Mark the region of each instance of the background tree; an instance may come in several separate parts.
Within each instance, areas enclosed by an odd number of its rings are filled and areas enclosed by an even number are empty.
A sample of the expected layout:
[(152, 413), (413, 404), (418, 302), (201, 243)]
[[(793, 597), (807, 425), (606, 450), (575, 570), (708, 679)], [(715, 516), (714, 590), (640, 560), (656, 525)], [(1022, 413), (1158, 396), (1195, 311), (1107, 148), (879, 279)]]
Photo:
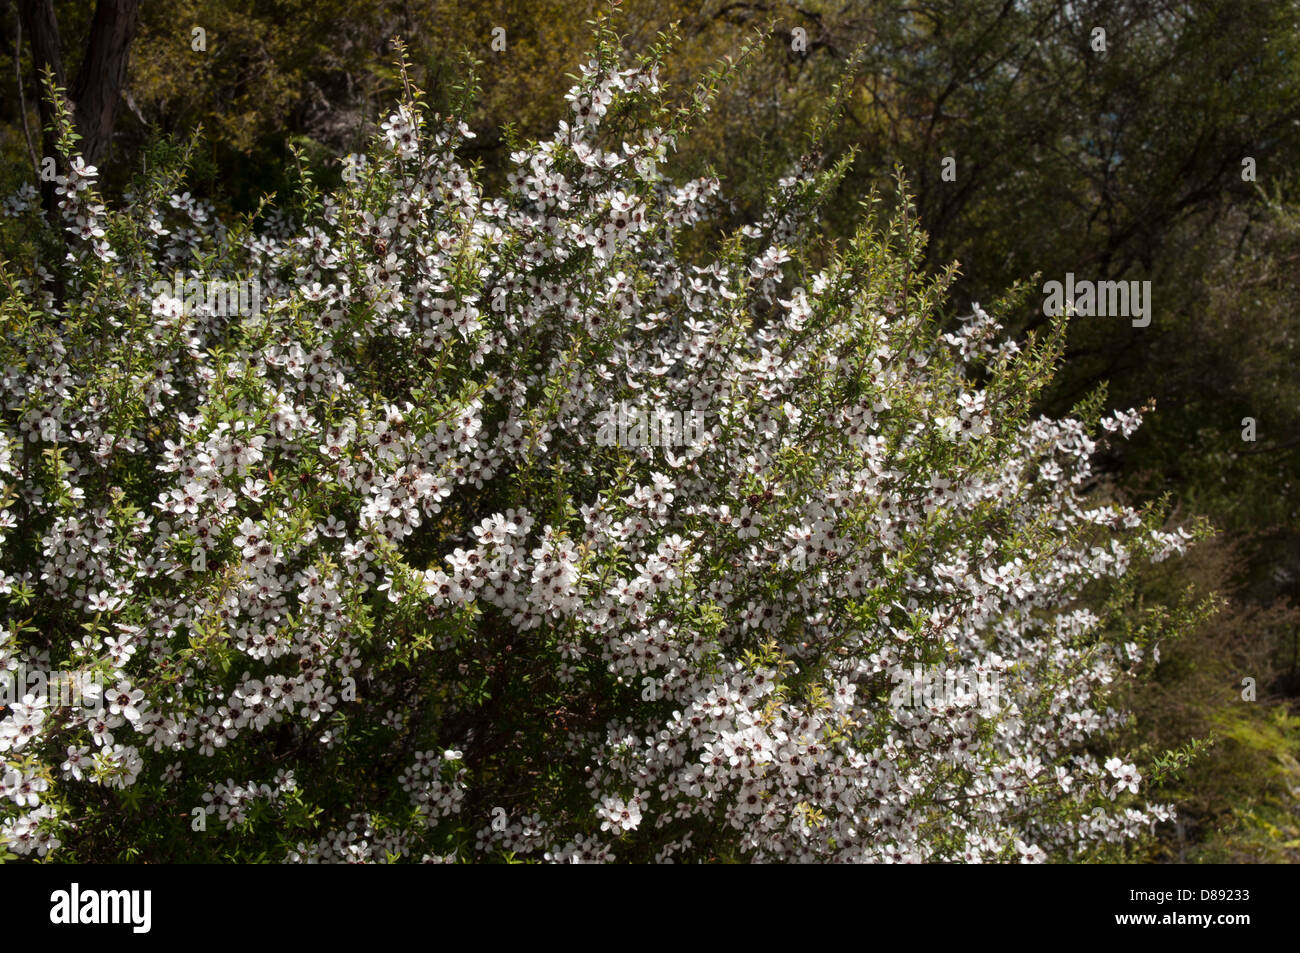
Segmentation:
[[(92, 165), (102, 162), (107, 155), (126, 87), (127, 69), (139, 11), (139, 0), (98, 0), (86, 30), (84, 44), (73, 43), (61, 34), (53, 0), (18, 0), (19, 23), (29, 45), (33, 69), (38, 76), (51, 75), (60, 88), (69, 88), (64, 58), (73, 61), (68, 68), (75, 68), (75, 77), (69, 90), (74, 124), (81, 137), (81, 155)], [(41, 121), (43, 157), (57, 157), (54, 116), (48, 98), (38, 95), (37, 102)], [(45, 208), (52, 212), (54, 191), (53, 182), (45, 181), (42, 186)], [(20, 108), (25, 108), (25, 96), (19, 95)]]

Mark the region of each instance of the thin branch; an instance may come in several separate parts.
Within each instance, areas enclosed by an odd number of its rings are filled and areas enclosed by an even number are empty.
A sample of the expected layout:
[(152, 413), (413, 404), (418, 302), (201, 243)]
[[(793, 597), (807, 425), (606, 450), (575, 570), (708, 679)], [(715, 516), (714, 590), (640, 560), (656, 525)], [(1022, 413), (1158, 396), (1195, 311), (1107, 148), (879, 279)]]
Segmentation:
[(16, 36), (14, 48), (14, 65), (19, 97), (19, 104), (24, 134), (30, 156), (32, 161), (35, 180), (40, 182), (40, 163), (32, 139), (28, 121), (28, 110), (26, 100), (21, 68), (22, 26), (22, 18), (15, 7), (16, 31)]
[(1256, 448), (1247, 448), (1236, 452), (1241, 455), (1250, 455), (1274, 452), (1300, 445), (1300, 435), (1282, 442)]

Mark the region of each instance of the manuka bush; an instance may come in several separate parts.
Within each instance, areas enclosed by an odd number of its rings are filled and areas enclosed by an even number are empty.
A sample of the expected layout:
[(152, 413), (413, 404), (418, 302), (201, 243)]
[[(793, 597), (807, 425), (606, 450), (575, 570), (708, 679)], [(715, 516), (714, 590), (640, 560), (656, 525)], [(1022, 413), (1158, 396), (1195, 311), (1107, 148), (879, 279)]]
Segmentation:
[[(808, 162), (778, 184), (764, 220), (721, 236), (717, 180), (672, 183), (663, 173), (675, 142), (705, 111), (708, 83), (677, 107), (659, 87), (652, 56), (625, 70), (608, 37), (569, 95), (573, 113), (547, 142), (520, 144), (505, 194), (491, 198), (456, 154), (469, 129), (426, 111), (412, 87), (365, 156), (347, 156), (343, 186), (324, 194), (306, 171), (293, 210), (222, 221), (161, 168), (108, 209), (65, 124), (56, 241), (29, 187), (8, 202), (3, 280), (1, 669), (77, 673), (99, 704), (77, 707), (29, 690), (0, 720), (2, 838), (12, 856), (84, 860), (1025, 861), (1106, 856), (1169, 814), (1138, 799), (1152, 765), (1106, 742), (1125, 716), (1107, 706), (1107, 685), (1138, 670), (1158, 630), (1116, 623), (1116, 578), (1183, 547), (1190, 535), (1084, 493), (1098, 441), (1138, 426), (1137, 412), (1049, 421), (1029, 409), (1059, 357), (1060, 333), (1018, 348), (984, 309), (949, 323), (938, 314), (948, 277), (917, 274), (923, 237), (908, 213), (869, 216), (851, 244), (828, 248), (815, 230), (817, 204), (844, 169)], [(685, 440), (597, 439), (618, 407), (703, 422)], [(958, 668), (978, 676), (953, 693), (899, 692), (927, 673)]]

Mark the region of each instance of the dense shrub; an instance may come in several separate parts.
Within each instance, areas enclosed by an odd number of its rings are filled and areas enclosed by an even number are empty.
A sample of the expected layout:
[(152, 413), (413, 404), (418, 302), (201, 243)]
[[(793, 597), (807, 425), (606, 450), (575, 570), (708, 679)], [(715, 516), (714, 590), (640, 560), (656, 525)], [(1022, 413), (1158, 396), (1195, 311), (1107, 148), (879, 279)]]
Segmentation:
[[(1061, 329), (1019, 348), (982, 307), (951, 329), (934, 318), (950, 277), (919, 274), (924, 238), (911, 214), (865, 221), (851, 242), (833, 248), (818, 238), (817, 205), (844, 170), (808, 160), (779, 183), (763, 220), (727, 236), (710, 227), (719, 183), (664, 178), (673, 145), (705, 111), (708, 83), (675, 107), (659, 87), (653, 55), (624, 70), (608, 37), (568, 97), (573, 112), (549, 141), (517, 144), (509, 192), (490, 199), (456, 157), (467, 127), (426, 111), (412, 87), (366, 157), (350, 156), (344, 188), (321, 195), (304, 168), (296, 201), (271, 214), (223, 222), (158, 167), (112, 210), (95, 192), (96, 171), (71, 157), (59, 187), (64, 238), (22, 242), (42, 226), (33, 191), (12, 200), (3, 287), (4, 632), (0, 666), (90, 673), (105, 686), (100, 709), (54, 706), (33, 694), (0, 721), (5, 841), (16, 854), (80, 859), (1031, 860), (1104, 856), (1169, 814), (1138, 797), (1151, 769), (1106, 746), (1123, 715), (1106, 703), (1113, 681), (1139, 670), (1160, 630), (1115, 626), (1103, 610), (1114, 577), (1182, 548), (1191, 535), (1086, 493), (1098, 441), (1132, 432), (1139, 412), (1049, 420), (1029, 411), (1059, 357)], [(663, 446), (597, 437), (619, 405), (704, 415), (698, 439)], [(906, 703), (898, 690), (936, 666), (978, 672), (998, 687)]]

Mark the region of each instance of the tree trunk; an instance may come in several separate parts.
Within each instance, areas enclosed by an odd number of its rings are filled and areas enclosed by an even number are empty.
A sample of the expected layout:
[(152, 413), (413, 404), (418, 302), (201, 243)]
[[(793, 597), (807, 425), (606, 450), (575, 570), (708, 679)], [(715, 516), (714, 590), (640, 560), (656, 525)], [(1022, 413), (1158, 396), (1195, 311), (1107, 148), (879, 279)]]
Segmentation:
[[(139, 0), (98, 0), (85, 51), (74, 84), (68, 92), (77, 129), (82, 137), (78, 148), (88, 163), (94, 165), (102, 161), (107, 153), (125, 81), (130, 48), (138, 20)], [(62, 62), (60, 36), (52, 0), (20, 0), (20, 13), (38, 75), (47, 65), (51, 68), (59, 85), (68, 88)], [(46, 155), (55, 155), (54, 138), (48, 130), (54, 116), (41, 91), (40, 114), (44, 130), (43, 145)]]
[[(40, 79), (47, 65), (53, 70), (56, 84), (67, 88), (61, 58), (58, 27), (52, 0), (20, 0), (19, 8), (22, 26), (28, 40), (37, 77), (38, 108), (42, 129), (42, 156), (57, 156), (56, 137), (51, 131), (54, 114)], [(57, 227), (57, 214), (55, 208), (55, 183), (42, 180), (40, 184), (43, 207), (47, 217)]]
[(77, 124), (82, 136), (82, 153), (88, 163), (97, 165), (106, 157), (124, 86), (130, 48), (137, 24), (139, 0), (98, 0), (86, 52), (70, 97), (76, 104)]

